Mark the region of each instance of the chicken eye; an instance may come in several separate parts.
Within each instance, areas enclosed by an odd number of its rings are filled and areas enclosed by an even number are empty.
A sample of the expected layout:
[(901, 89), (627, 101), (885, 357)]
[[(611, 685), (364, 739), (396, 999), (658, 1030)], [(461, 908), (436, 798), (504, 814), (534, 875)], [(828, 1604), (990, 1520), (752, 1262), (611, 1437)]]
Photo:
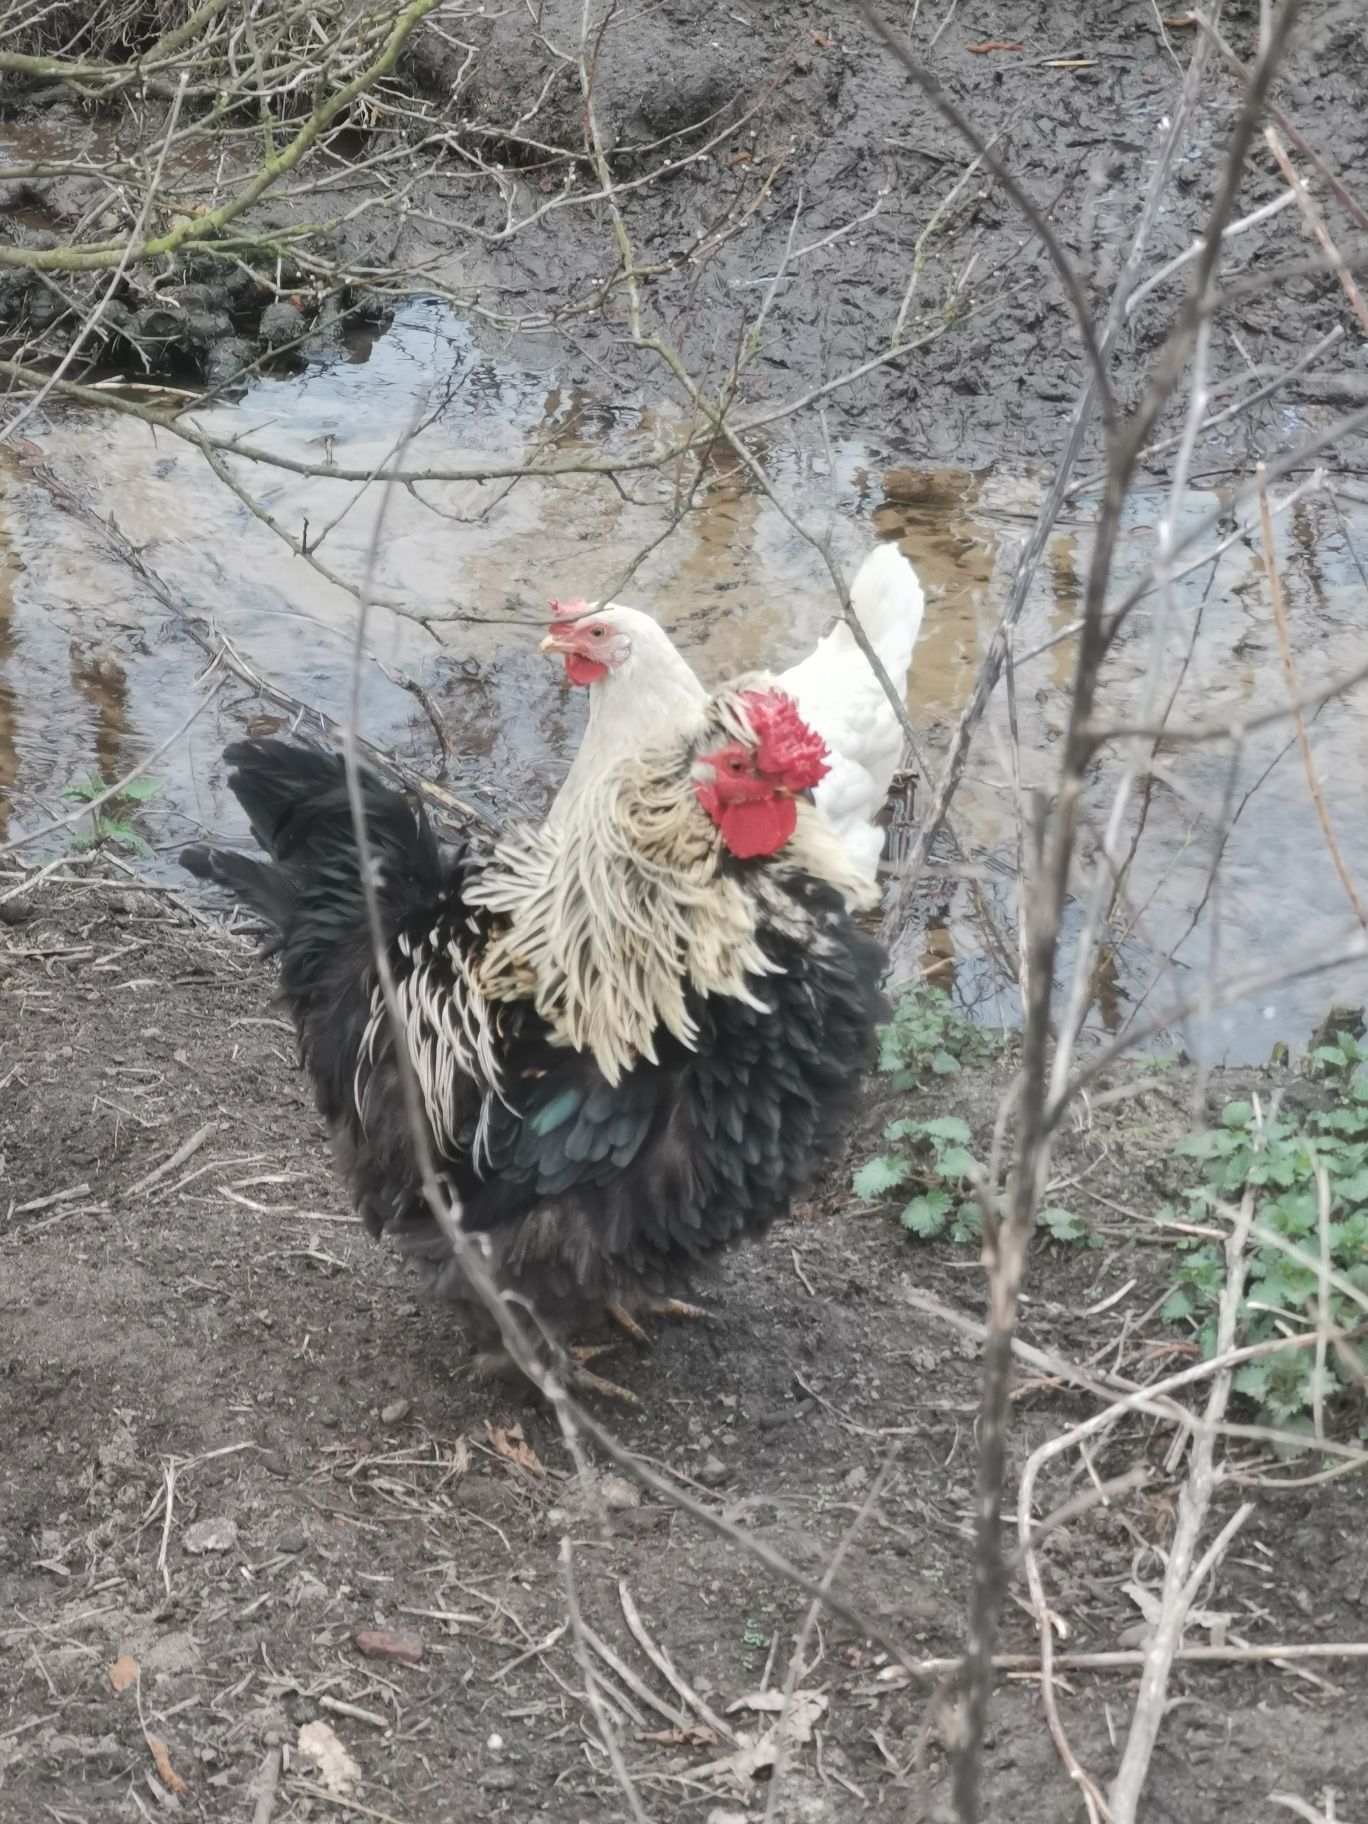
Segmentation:
[(591, 635), (594, 639), (600, 639), (604, 636), (605, 628), (601, 626), (596, 626), (590, 629)]
[(744, 762), (738, 757), (734, 757), (729, 760), (728, 765), (730, 771), (735, 774), (741, 773), (744, 769)]

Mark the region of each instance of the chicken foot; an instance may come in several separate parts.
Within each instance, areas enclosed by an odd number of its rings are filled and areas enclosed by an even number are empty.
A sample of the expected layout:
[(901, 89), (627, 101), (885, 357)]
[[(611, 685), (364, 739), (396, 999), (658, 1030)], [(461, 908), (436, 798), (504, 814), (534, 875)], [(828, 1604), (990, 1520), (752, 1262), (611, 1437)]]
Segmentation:
[[(648, 1315), (673, 1317), (692, 1320), (706, 1320), (712, 1315), (701, 1307), (673, 1298), (657, 1298), (644, 1301), (638, 1308)], [(651, 1338), (622, 1299), (613, 1299), (606, 1306), (606, 1313), (641, 1347), (651, 1347)]]
[(634, 1407), (640, 1407), (640, 1400), (630, 1389), (599, 1375), (585, 1365), (616, 1345), (608, 1344), (573, 1346), (567, 1350), (570, 1364), (567, 1380), (571, 1390), (587, 1392)]

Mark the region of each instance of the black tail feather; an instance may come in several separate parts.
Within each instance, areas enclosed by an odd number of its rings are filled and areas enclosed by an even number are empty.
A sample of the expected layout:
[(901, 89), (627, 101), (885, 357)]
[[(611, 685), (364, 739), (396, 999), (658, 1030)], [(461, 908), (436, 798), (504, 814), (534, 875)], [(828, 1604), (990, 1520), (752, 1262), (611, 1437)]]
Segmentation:
[(275, 866), (232, 851), (197, 845), (182, 850), (180, 864), (198, 878), (224, 886), (280, 932), (287, 931), (294, 909), (294, 893), (286, 876)]
[[(223, 756), (232, 769), (228, 783), (246, 813), (256, 839), (276, 861), (289, 866), (336, 865), (340, 860), (354, 861), (357, 849), (353, 811), (342, 755), (279, 740), (269, 739), (233, 743)], [(362, 769), (359, 782), (369, 844), (381, 861), (400, 864), (406, 873), (436, 860), (436, 846), (419, 800), (383, 784), (374, 774)]]

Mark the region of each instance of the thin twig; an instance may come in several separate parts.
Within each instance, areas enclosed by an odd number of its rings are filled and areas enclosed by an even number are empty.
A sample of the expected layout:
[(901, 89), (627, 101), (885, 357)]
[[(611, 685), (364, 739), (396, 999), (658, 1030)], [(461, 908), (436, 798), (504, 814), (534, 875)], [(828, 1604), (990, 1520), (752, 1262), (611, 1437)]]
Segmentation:
[(1341, 884), (1360, 925), (1368, 932), (1368, 916), (1355, 888), (1334, 830), (1312, 757), (1305, 719), (1298, 702), (1297, 676), (1288, 627), (1266, 490), (1259, 489), (1259, 505), (1264, 561), (1282, 661), (1305, 774), (1325, 842)]

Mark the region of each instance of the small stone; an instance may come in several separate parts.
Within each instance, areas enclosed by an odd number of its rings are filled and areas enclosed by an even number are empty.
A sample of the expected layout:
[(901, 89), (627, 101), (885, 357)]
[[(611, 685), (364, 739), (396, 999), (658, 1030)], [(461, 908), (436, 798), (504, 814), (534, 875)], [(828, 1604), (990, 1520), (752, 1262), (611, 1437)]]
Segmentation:
[(142, 1657), (144, 1674), (178, 1674), (193, 1670), (200, 1664), (200, 1654), (192, 1636), (186, 1631), (176, 1631), (157, 1638)]
[(253, 346), (241, 337), (230, 335), (214, 342), (207, 348), (202, 358), (202, 372), (206, 383), (212, 387), (221, 387), (232, 383), (253, 361), (255, 354)]
[(260, 1464), (270, 1475), (281, 1478), (286, 1477), (289, 1472), (287, 1462), (280, 1452), (270, 1449), (259, 1452), (258, 1459)]
[(516, 1784), (516, 1773), (512, 1767), (498, 1766), (486, 1770), (478, 1776), (477, 1784), (481, 1789), (495, 1791), (508, 1791)]
[(695, 1479), (708, 1488), (718, 1487), (726, 1480), (728, 1473), (725, 1463), (715, 1455), (709, 1455), (695, 1471)]
[(183, 1539), (184, 1550), (196, 1555), (226, 1552), (234, 1546), (238, 1537), (238, 1527), (234, 1521), (226, 1517), (217, 1517), (196, 1522), (186, 1530)]
[(279, 1553), (298, 1554), (306, 1549), (307, 1541), (303, 1532), (297, 1529), (285, 1529), (275, 1541), (275, 1548)]
[(397, 1424), (405, 1418), (411, 1409), (412, 1403), (409, 1399), (401, 1398), (390, 1403), (383, 1408), (380, 1417), (385, 1424)]
[(326, 1605), (329, 1600), (329, 1592), (327, 1587), (320, 1579), (305, 1571), (291, 1583), (287, 1592), (287, 1598), (292, 1607), (306, 1608)]
[(620, 1513), (640, 1506), (641, 1490), (637, 1484), (621, 1476), (607, 1475), (600, 1480), (599, 1489), (604, 1504), (609, 1512)]
[(764, 1409), (756, 1415), (756, 1425), (763, 1431), (771, 1431), (779, 1429), (787, 1423), (792, 1414), (791, 1410), (780, 1407)]
[(425, 1656), (425, 1644), (419, 1634), (376, 1629), (359, 1631), (354, 1638), (356, 1646), (363, 1656), (413, 1665), (420, 1664)]
[(275, 349), (302, 339), (305, 329), (305, 319), (297, 307), (285, 300), (272, 302), (262, 313), (259, 328), (260, 339), (266, 346)]

